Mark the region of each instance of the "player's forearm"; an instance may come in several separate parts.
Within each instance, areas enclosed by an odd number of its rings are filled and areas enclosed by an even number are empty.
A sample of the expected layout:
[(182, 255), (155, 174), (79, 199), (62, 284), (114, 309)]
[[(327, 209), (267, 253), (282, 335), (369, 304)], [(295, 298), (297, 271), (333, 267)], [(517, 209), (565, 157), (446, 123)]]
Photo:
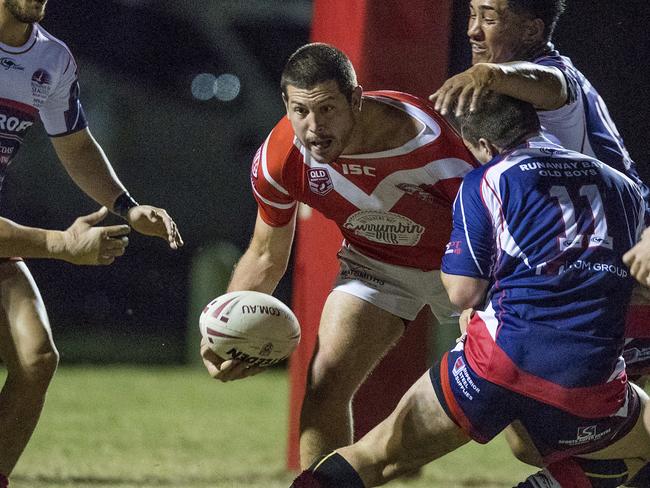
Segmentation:
[(543, 66), (528, 62), (512, 62), (514, 63), (491, 64), (492, 72), (492, 78), (488, 88), (502, 94), (531, 103), (538, 109), (547, 110), (553, 110), (562, 107), (566, 102), (568, 96), (566, 83), (561, 72), (555, 68)]
[(265, 293), (272, 294), (286, 270), (286, 262), (272, 260), (268, 254), (255, 252), (254, 250), (249, 249), (242, 257), (236, 266), (229, 284), (227, 291), (251, 290)]
[(63, 232), (23, 226), (4, 218), (0, 218), (0, 257), (52, 258), (62, 259), (65, 248)]
[(80, 189), (98, 203), (112, 210), (117, 197), (126, 191), (124, 186), (117, 176), (103, 150), (88, 131), (84, 130), (66, 137), (62, 142), (58, 137), (52, 140), (59, 158), (70, 176)]

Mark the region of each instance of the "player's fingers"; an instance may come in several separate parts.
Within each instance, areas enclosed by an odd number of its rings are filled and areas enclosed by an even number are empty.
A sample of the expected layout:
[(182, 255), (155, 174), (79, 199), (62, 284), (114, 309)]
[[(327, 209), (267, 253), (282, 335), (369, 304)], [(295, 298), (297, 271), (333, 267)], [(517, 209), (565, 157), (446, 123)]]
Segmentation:
[(625, 265), (626, 264), (629, 268), (632, 261), (633, 263), (634, 257), (634, 253), (633, 249), (631, 249), (623, 255), (622, 259)]
[(108, 265), (112, 264), (115, 260), (115, 256), (109, 255), (101, 255), (97, 260), (97, 264), (102, 265)]
[(256, 375), (264, 371), (265, 369), (266, 368), (251, 366), (247, 365), (244, 369), (244, 377), (248, 377)]
[(469, 112), (474, 112), (478, 109), (481, 97), (482, 96), (484, 91), (482, 86), (476, 86), (472, 94), (471, 101), (469, 107)]
[(77, 220), (92, 226), (98, 223), (105, 218), (108, 213), (108, 209), (106, 207), (102, 207), (97, 211), (92, 213), (84, 216), (79, 217)]
[(222, 362), (218, 366), (218, 373), (214, 377), (219, 380), (223, 382), (231, 381), (237, 378), (237, 372), (240, 367), (240, 361), (232, 360), (226, 360)]
[(465, 108), (469, 98), (473, 93), (473, 87), (470, 85), (466, 85), (460, 92), (456, 104), (456, 108), (455, 113), (456, 117), (462, 116), (465, 112)]
[(184, 244), (183, 240), (175, 222), (171, 221), (172, 226), (172, 230), (171, 234), (169, 238), (170, 247), (175, 250), (183, 246)]
[(116, 225), (104, 227), (102, 230), (104, 234), (109, 237), (125, 236), (130, 233), (130, 226), (125, 224), (120, 225)]
[(631, 275), (638, 279), (639, 279), (639, 272), (641, 268), (641, 260), (635, 259), (635, 257), (634, 256), (629, 266), (630, 271)]
[(230, 368), (228, 377), (230, 381), (241, 379), (247, 377), (252, 368), (244, 362), (238, 360), (235, 365)]
[(165, 226), (166, 232), (166, 237), (171, 248), (177, 250), (183, 243), (179, 233), (176, 225), (169, 215), (165, 212), (163, 216), (163, 222)]
[(102, 249), (102, 255), (118, 257), (124, 255), (125, 251), (125, 246), (121, 246), (117, 247), (107, 247)]
[(209, 375), (213, 378), (217, 379), (218, 373), (219, 375), (219, 370), (217, 366), (211, 362), (204, 359), (203, 358), (203, 363)]
[(430, 100), (435, 102), (434, 107), (436, 111), (441, 112), (443, 102), (445, 98), (446, 93), (448, 92), (451, 87), (450, 81), (447, 81), (433, 94), (430, 96)]
[(450, 111), (457, 99), (459, 92), (464, 88), (461, 86), (451, 86), (450, 89), (445, 92), (444, 96), (441, 101), (440, 108), (440, 114), (445, 115)]

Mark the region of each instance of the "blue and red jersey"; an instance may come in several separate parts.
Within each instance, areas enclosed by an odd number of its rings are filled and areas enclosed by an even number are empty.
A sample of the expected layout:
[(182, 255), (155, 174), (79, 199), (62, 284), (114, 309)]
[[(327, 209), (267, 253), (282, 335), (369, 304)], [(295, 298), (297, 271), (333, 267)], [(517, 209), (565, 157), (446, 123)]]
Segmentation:
[[(489, 281), (490, 285), (484, 309), (476, 313), (469, 325), (465, 351), (470, 366), (483, 377), (501, 386), (583, 417), (609, 416), (620, 408), (625, 398), (626, 378), (621, 354), (625, 324), (625, 315), (634, 282), (621, 257), (636, 241), (642, 231), (645, 206), (639, 187), (625, 175), (594, 158), (564, 149), (542, 137), (536, 137), (467, 174), (454, 204), (453, 230), (441, 268), (447, 274), (468, 276)], [(600, 402), (592, 401), (596, 393)]]

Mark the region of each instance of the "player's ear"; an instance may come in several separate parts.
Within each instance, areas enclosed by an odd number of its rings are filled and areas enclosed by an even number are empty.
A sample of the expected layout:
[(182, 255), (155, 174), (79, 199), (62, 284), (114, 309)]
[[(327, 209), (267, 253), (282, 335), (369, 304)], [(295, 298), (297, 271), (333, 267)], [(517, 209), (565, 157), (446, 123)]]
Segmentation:
[(362, 95), (363, 91), (362, 87), (359, 85), (354, 88), (351, 98), (351, 104), (354, 111), (359, 110), (361, 109), (362, 101)]
[(489, 161), (495, 156), (499, 154), (499, 149), (493, 144), (488, 140), (484, 138), (480, 138), (478, 141), (478, 146), (479, 150), (485, 161)]
[(532, 44), (536, 44), (544, 41), (544, 30), (545, 26), (543, 20), (538, 18), (530, 19), (526, 21), (523, 35), (524, 37), (523, 41)]

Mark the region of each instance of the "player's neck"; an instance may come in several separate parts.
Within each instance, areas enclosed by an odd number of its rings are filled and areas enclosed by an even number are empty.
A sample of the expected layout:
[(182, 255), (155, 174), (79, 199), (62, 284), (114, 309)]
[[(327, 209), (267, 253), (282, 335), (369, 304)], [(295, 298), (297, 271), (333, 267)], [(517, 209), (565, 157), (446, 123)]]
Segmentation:
[(421, 124), (404, 112), (394, 107), (368, 98), (364, 98), (361, 112), (350, 141), (345, 149), (344, 154), (366, 154), (390, 150), (400, 147), (417, 136), (422, 128)]
[(19, 21), (4, 8), (0, 8), (0, 42), (7, 45), (15, 47), (20, 47), (26, 43), (32, 31), (33, 24), (25, 23)]

